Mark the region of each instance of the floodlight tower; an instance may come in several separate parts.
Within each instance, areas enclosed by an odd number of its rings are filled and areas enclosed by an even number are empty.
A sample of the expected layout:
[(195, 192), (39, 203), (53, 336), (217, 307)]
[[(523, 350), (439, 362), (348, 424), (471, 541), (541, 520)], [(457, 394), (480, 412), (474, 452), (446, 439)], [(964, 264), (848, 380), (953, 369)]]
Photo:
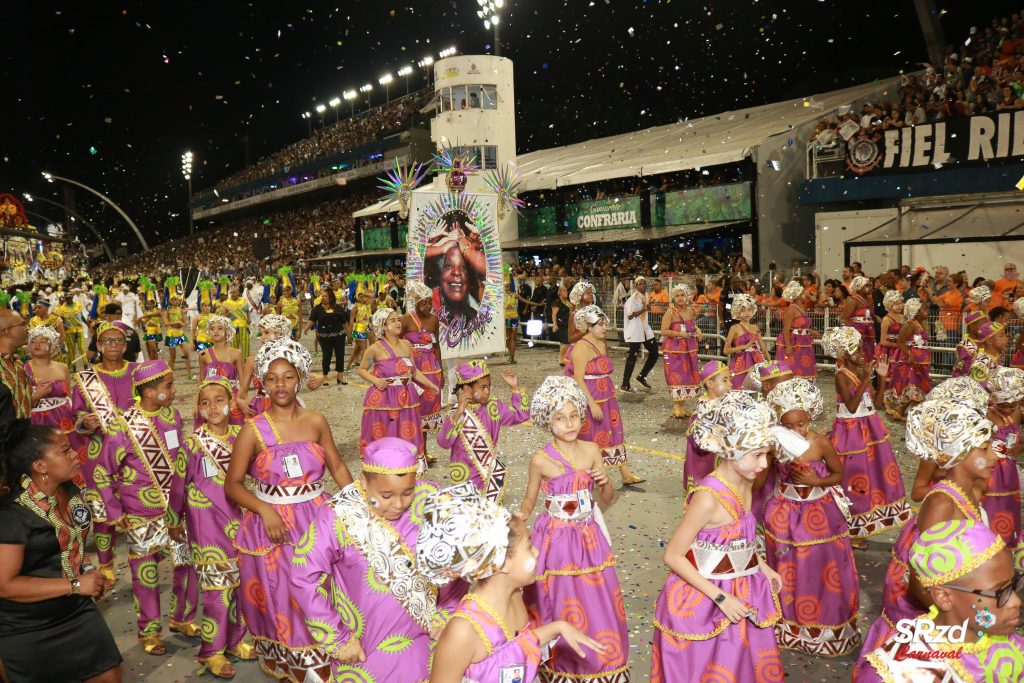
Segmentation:
[(477, 11), (478, 17), (483, 20), (484, 25), (487, 30), (493, 28), (494, 34), (494, 52), (495, 56), (501, 56), (499, 31), (500, 19), (500, 13), (504, 7), (504, 0), (477, 0), (481, 9)]

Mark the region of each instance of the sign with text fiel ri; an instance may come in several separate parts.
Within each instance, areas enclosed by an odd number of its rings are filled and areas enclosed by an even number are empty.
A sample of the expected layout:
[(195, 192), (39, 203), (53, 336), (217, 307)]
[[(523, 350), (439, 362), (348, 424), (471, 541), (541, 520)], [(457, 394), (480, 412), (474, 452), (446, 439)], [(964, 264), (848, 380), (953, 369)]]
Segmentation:
[(628, 196), (600, 200), (589, 202), (582, 202), (565, 205), (565, 215), (568, 231), (573, 232), (623, 228), (641, 228), (641, 199), (637, 196)]
[(747, 220), (751, 218), (751, 194), (749, 181), (708, 187), (701, 187), (663, 193), (663, 202), (655, 202), (654, 226), (669, 226), (686, 225), (696, 223), (735, 220)]
[(390, 226), (376, 226), (378, 227), (362, 228), (362, 245), (364, 250), (383, 250), (392, 248), (391, 239), (391, 231)]
[(951, 118), (944, 121), (917, 125), (871, 133), (862, 133), (851, 138), (847, 144), (847, 166), (854, 173), (859, 175), (922, 169), (926, 167), (937, 169), (945, 165), (965, 165), (1014, 160), (1024, 156), (1024, 111), (1017, 111), (967, 117)]

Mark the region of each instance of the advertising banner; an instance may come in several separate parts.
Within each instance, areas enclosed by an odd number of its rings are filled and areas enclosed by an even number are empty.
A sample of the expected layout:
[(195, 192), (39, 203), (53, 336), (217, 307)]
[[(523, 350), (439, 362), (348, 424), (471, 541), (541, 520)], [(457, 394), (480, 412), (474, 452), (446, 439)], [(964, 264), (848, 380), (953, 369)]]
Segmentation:
[(383, 250), (392, 248), (391, 239), (391, 231), (390, 226), (377, 226), (362, 229), (362, 241), (363, 249), (368, 250)]
[(747, 220), (752, 217), (750, 182), (743, 182), (707, 187), (703, 187), (663, 193), (654, 204), (654, 225), (658, 227), (684, 225), (705, 222), (715, 222), (733, 220)]
[(591, 202), (582, 202), (566, 205), (565, 214), (569, 231), (573, 232), (641, 227), (641, 199), (637, 196), (626, 196), (599, 200)]
[(407, 281), (422, 281), (433, 290), (434, 310), (440, 322), (440, 347), (443, 358), (461, 358), (502, 352), (505, 342), (501, 250), (498, 236), (496, 196), (465, 193), (444, 193), (415, 191), (413, 195), (408, 238)]

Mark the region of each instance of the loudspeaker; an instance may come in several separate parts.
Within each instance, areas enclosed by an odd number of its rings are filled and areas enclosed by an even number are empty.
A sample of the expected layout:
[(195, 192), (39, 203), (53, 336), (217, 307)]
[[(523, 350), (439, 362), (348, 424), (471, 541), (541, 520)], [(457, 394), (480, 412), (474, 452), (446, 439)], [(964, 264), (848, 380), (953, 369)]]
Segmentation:
[(272, 247), (269, 239), (263, 238), (254, 239), (253, 248), (255, 256), (258, 260), (264, 260), (272, 258)]

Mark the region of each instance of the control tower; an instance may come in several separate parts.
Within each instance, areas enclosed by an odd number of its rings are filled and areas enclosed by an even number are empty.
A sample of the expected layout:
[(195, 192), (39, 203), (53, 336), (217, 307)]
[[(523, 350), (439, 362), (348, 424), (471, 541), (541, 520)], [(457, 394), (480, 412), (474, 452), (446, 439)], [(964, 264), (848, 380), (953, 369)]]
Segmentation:
[[(487, 172), (508, 165), (514, 168), (516, 156), (515, 105), (512, 61), (506, 58), (488, 55), (462, 55), (442, 59), (434, 63), (434, 85), (438, 103), (435, 117), (431, 120), (431, 139), (440, 148), (442, 144), (457, 149), (470, 148), (481, 169), (479, 173), (469, 177), (466, 191), (474, 193), (493, 193), (482, 178)], [(499, 221), (499, 238), (503, 244), (518, 239), (518, 221), (515, 211), (508, 211), (504, 219)], [(446, 191), (443, 178), (435, 178), (431, 190), (441, 192)]]

